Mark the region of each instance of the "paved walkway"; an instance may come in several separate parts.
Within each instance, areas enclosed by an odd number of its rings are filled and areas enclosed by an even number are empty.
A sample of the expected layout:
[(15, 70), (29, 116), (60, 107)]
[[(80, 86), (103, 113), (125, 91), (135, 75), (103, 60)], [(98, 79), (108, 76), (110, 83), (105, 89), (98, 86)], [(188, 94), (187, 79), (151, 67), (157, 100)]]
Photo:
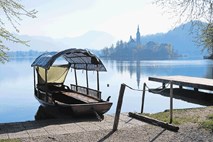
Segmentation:
[[(18, 122), (16, 123), (4, 123), (0, 124), (0, 139), (4, 139), (23, 138), (29, 138), (41, 136), (57, 135), (68, 134), (86, 132), (96, 131), (103, 130), (112, 130), (113, 126), (114, 118), (114, 116), (110, 115), (105, 115), (103, 121), (99, 121), (93, 118), (84, 120), (86, 119), (81, 118), (76, 120), (76, 119), (67, 120), (57, 119), (46, 120), (36, 121)], [(118, 129), (123, 129), (138, 126), (144, 125), (146, 124), (142, 122), (134, 119), (132, 119), (125, 114), (121, 114)]]
[(0, 139), (10, 139), (19, 138), (23, 142), (74, 142), (101, 142), (105, 141), (116, 142), (175, 142), (213, 142), (213, 137), (212, 133), (203, 129), (200, 129), (198, 125), (191, 123), (185, 125), (181, 125), (179, 130), (177, 133), (166, 130), (162, 128), (147, 124), (134, 119), (132, 119), (125, 114), (121, 114), (118, 129), (114, 134), (112, 131), (114, 119), (114, 116), (110, 115), (106, 115), (103, 121), (99, 121), (92, 119), (81, 119), (73, 120), (75, 119), (67, 120), (69, 119), (64, 120), (60, 119), (50, 120), (34, 121), (14, 123), (8, 123), (0, 124)]

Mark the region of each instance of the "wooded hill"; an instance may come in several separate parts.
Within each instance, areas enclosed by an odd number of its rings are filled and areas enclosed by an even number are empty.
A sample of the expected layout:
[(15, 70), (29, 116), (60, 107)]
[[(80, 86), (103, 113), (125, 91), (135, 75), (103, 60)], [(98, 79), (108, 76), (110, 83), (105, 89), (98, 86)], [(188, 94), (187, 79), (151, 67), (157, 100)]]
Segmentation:
[(128, 46), (128, 43), (123, 43), (122, 41), (119, 41), (114, 48), (113, 45), (109, 48), (107, 47), (102, 50), (102, 57), (107, 58), (119, 60), (142, 60), (161, 59), (170, 59), (174, 58), (178, 56), (177, 53), (175, 53), (171, 44), (163, 43), (159, 43), (151, 41), (145, 44), (146, 45), (132, 46)]

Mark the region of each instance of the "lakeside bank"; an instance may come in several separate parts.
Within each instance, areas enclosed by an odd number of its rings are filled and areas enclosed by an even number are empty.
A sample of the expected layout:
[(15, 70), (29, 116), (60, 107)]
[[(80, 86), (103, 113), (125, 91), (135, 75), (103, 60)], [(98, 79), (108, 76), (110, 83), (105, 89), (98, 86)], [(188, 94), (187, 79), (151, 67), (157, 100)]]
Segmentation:
[(213, 139), (212, 131), (205, 129), (198, 123), (207, 119), (209, 115), (213, 114), (213, 107), (211, 105), (210, 107), (187, 109), (179, 110), (183, 112), (181, 113), (174, 112), (175, 116), (180, 118), (188, 115), (189, 117), (197, 119), (196, 123), (192, 118), (192, 121), (189, 120), (179, 125), (180, 128), (178, 132), (172, 132), (159, 127), (148, 124), (128, 117), (127, 113), (122, 113), (119, 122), (118, 130), (113, 133), (112, 130), (114, 119), (114, 115), (105, 115), (104, 120), (100, 122), (96, 119), (84, 119), (86, 118), (78, 119), (69, 119), (71, 120), (63, 119), (56, 119), (36, 121), (32, 121), (12, 123), (4, 123), (0, 124), (0, 141), (17, 140), (17, 142), (40, 142), (61, 141), (65, 142), (76, 141), (88, 141), (92, 142), (99, 141), (143, 141), (147, 142), (152, 141), (170, 141), (174, 142), (187, 141), (200, 141), (212, 141)]

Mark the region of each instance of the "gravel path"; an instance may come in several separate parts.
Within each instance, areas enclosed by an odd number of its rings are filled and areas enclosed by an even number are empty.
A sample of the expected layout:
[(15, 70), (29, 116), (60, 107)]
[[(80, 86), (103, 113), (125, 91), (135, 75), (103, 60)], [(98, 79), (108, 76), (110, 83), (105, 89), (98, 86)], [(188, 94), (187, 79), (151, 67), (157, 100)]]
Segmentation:
[(24, 142), (77, 142), (99, 142), (103, 141), (110, 142), (159, 142), (212, 142), (213, 140), (213, 134), (203, 129), (198, 129), (198, 126), (197, 126), (193, 124), (186, 124), (188, 125), (181, 126), (179, 132), (175, 133), (175, 132), (168, 131), (164, 129), (150, 125), (146, 125), (138, 127), (126, 128), (120, 129), (117, 131), (113, 133), (109, 130), (104, 130), (85, 132), (81, 132), (68, 134), (58, 135), (53, 135), (38, 137), (30, 138), (26, 138), (20, 139)]

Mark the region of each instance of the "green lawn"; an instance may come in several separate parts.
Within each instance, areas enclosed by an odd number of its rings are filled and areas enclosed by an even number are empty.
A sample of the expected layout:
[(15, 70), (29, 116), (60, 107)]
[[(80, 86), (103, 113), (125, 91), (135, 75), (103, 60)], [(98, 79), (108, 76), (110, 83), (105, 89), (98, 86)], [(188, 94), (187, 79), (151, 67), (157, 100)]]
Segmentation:
[(7, 139), (3, 140), (0, 140), (0, 142), (21, 142), (21, 140), (17, 139)]
[[(201, 117), (199, 113), (190, 113), (189, 115), (189, 109), (184, 110), (184, 109), (182, 110), (173, 110), (173, 124), (176, 125), (181, 125), (187, 123), (195, 123), (199, 124), (200, 127), (211, 131), (213, 132), (213, 112), (212, 114), (208, 114), (204, 119), (202, 118)], [(150, 114), (146, 113), (142, 115), (144, 115), (155, 119), (160, 120), (164, 122), (169, 123), (170, 113), (169, 111), (164, 111), (166, 112), (161, 112), (153, 114)]]

